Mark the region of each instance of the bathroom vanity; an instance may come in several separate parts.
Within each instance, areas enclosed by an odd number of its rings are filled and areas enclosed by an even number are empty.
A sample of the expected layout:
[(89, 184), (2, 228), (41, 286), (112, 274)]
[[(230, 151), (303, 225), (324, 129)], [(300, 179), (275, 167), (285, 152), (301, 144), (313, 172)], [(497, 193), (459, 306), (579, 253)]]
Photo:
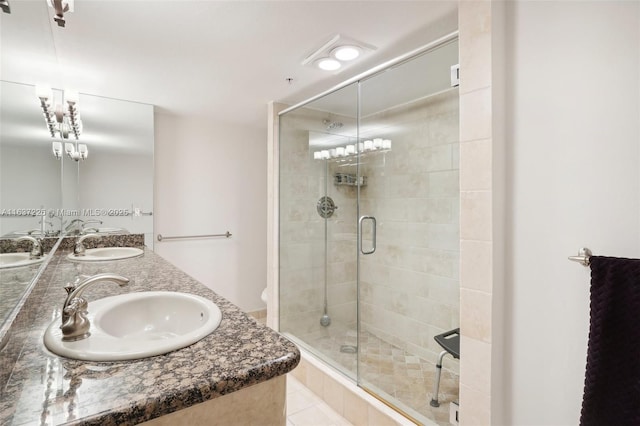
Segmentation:
[[(301, 356), (295, 345), (274, 331), (258, 323), (232, 304), (146, 248), (142, 256), (123, 260), (98, 262), (75, 262), (68, 260), (69, 249), (61, 246), (53, 256), (10, 327), (5, 346), (0, 352), (0, 425), (40, 424), (117, 425), (146, 423), (151, 424), (285, 424), (285, 374), (295, 368)], [(45, 329), (59, 315), (66, 296), (64, 285), (80, 277), (101, 273), (114, 273), (129, 278), (131, 283), (123, 287), (110, 283), (100, 283), (87, 289), (83, 296), (90, 302), (105, 297), (130, 292), (153, 291), (175, 291), (194, 294), (212, 300), (222, 312), (222, 321), (215, 331), (192, 345), (163, 355), (129, 361), (109, 362), (87, 362), (60, 357), (48, 351), (42, 342)]]

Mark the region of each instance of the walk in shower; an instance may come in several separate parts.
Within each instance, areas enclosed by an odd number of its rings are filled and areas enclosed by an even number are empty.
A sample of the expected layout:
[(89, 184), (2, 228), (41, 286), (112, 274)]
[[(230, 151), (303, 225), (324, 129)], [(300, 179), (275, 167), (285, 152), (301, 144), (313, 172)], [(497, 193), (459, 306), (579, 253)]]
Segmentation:
[(279, 121), (279, 331), (377, 397), (423, 423), (448, 424), (448, 403), (458, 399), (458, 362), (446, 357), (439, 395), (441, 407), (430, 407), (437, 354), (442, 350), (432, 337), (459, 326), (459, 177), (458, 92), (452, 79), (458, 59), (458, 42), (453, 34), (392, 65), (380, 68), (329, 93), (281, 112)]

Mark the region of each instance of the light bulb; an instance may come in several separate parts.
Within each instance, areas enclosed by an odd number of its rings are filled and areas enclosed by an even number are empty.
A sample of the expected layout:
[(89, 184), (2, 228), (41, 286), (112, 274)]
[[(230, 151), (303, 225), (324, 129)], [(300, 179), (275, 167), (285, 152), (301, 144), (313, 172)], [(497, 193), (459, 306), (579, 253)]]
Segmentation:
[(37, 97), (41, 99), (47, 100), (52, 99), (53, 95), (51, 87), (42, 85), (38, 85), (35, 87), (36, 95)]
[(331, 71), (339, 69), (341, 66), (340, 62), (334, 59), (330, 58), (322, 58), (317, 61), (316, 62), (317, 67), (323, 70), (327, 71)]
[(88, 149), (86, 144), (79, 144), (78, 146), (78, 150), (82, 159), (86, 159), (88, 156)]
[(64, 92), (64, 97), (66, 102), (69, 103), (73, 104), (77, 104), (79, 99), (79, 95), (77, 91), (66, 89)]
[(350, 61), (360, 56), (361, 50), (358, 46), (350, 45), (346, 45), (337, 47), (331, 51), (331, 55), (335, 58), (341, 61)]
[(60, 142), (53, 142), (52, 145), (52, 150), (54, 155), (57, 159), (61, 158), (62, 154), (62, 143)]

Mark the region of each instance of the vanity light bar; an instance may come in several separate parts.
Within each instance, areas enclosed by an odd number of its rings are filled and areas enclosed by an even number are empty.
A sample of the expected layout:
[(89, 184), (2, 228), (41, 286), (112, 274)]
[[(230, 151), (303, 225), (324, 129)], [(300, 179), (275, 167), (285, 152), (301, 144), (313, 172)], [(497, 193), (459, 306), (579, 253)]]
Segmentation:
[(54, 117), (55, 115), (51, 110), (51, 105), (49, 101), (49, 97), (45, 94), (39, 94), (38, 96), (40, 100), (40, 105), (43, 111), (43, 115), (48, 129), (50, 133), (51, 137), (55, 137), (56, 127), (56, 121)]
[(82, 123), (78, 109), (78, 96), (76, 92), (66, 90), (64, 93), (66, 100), (66, 109), (61, 105), (56, 105), (55, 110), (52, 106), (53, 92), (49, 87), (36, 86), (36, 94), (39, 99), (47, 127), (52, 138), (55, 138), (58, 133), (62, 139), (68, 139), (69, 133), (73, 134), (78, 141), (83, 128)]
[(388, 139), (376, 138), (371, 140), (366, 140), (357, 144), (345, 145), (347, 146), (333, 148), (326, 150), (315, 151), (313, 154), (314, 159), (324, 160), (332, 158), (340, 158), (349, 157), (356, 154), (356, 147), (358, 152), (361, 153), (375, 151), (391, 151), (392, 141)]
[(77, 110), (77, 103), (68, 99), (67, 103), (68, 107), (67, 111), (69, 111), (67, 115), (69, 119), (70, 129), (74, 135), (76, 140), (78, 140), (82, 130), (82, 123), (79, 114)]

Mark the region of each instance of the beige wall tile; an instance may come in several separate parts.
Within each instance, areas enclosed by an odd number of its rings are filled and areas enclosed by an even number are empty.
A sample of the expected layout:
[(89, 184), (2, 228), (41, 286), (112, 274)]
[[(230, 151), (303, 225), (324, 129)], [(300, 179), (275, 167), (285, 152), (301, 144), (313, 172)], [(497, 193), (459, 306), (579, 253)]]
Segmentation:
[(463, 240), (471, 240), (492, 241), (492, 229), (491, 222), (492, 208), (491, 191), (483, 191), (471, 192), (467, 191), (460, 194), (460, 205), (462, 213), (460, 217), (460, 238)]
[(459, 28), (465, 29), (460, 34), (460, 90), (461, 94), (491, 85), (491, 38), (491, 2), (478, 0), (469, 1), (463, 0), (459, 12)]
[(366, 402), (355, 394), (349, 391), (344, 391), (344, 417), (355, 426), (366, 426), (370, 424), (368, 420), (368, 411)]
[(486, 88), (464, 94), (460, 96), (460, 120), (461, 124), (460, 131), (460, 142), (466, 142), (484, 139), (490, 139), (492, 134), (491, 117), (491, 92), (490, 88)]
[(301, 359), (297, 367), (288, 374), (292, 374), (295, 379), (299, 381), (302, 385), (306, 386), (307, 380), (307, 362), (303, 359)]
[(383, 426), (395, 426), (398, 424), (394, 420), (379, 411), (375, 408), (369, 404), (368, 409), (368, 420), (370, 425)]
[(405, 204), (404, 220), (408, 220), (412, 222), (441, 223), (457, 223), (457, 210), (453, 208), (458, 204), (458, 199), (454, 200), (446, 197), (439, 198), (415, 199), (409, 199)]
[(457, 144), (459, 140), (459, 120), (457, 96), (456, 97), (456, 108), (448, 113), (429, 116), (427, 120), (427, 144), (430, 146), (435, 146), (455, 143)]
[(431, 197), (436, 197), (441, 196), (453, 198), (457, 198), (460, 192), (459, 179), (459, 171), (455, 170), (445, 171), (429, 173), (428, 194)]
[(328, 376), (324, 374), (323, 381), (323, 392), (322, 399), (337, 413), (342, 416), (344, 416), (344, 398), (345, 390), (343, 386)]
[(491, 414), (490, 405), (491, 401), (488, 393), (479, 392), (461, 383), (460, 388), (460, 426), (491, 426)]
[(492, 186), (492, 145), (491, 140), (477, 140), (479, 141), (466, 142), (460, 144), (460, 191), (490, 190)]
[(462, 355), (460, 361), (460, 369), (464, 385), (472, 388), (478, 391), (486, 393), (490, 393), (491, 373), (491, 344), (470, 338), (465, 336), (461, 336), (460, 349)]
[(460, 326), (462, 334), (467, 337), (482, 341), (491, 344), (491, 294), (474, 290), (462, 288), (460, 291)]
[(461, 260), (460, 287), (463, 288), (479, 290), (489, 293), (492, 291), (492, 252), (493, 246), (491, 242), (483, 241), (461, 240)]
[(311, 364), (307, 364), (306, 370), (306, 381), (305, 386), (317, 395), (322, 397), (323, 393), (324, 385), (323, 381), (324, 379), (324, 374), (317, 368)]

